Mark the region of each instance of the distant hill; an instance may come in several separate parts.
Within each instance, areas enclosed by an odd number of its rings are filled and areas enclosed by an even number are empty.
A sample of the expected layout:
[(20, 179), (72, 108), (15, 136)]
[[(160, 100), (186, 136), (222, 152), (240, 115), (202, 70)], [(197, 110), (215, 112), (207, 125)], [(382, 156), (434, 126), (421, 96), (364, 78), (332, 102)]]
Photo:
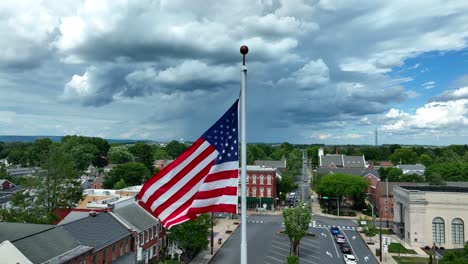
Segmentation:
[[(32, 142), (40, 138), (48, 138), (55, 142), (59, 141), (61, 140), (63, 136), (27, 136), (7, 135), (0, 135), (0, 142)], [(122, 139), (105, 139), (110, 143), (131, 143), (139, 141), (151, 142), (153, 141), (143, 140)]]

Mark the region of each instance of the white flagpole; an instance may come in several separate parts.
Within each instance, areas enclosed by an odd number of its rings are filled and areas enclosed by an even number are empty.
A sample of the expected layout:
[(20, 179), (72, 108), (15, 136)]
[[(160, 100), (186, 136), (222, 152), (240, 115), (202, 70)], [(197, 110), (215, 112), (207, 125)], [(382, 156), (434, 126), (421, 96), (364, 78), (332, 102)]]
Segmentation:
[(244, 45), (239, 49), (243, 56), (242, 73), (242, 81), (240, 102), (241, 102), (240, 108), (241, 120), (241, 264), (247, 264), (247, 231), (246, 224), (247, 226), (246, 213), (246, 160), (246, 86), (247, 68), (245, 64), (245, 56), (248, 52), (248, 47)]

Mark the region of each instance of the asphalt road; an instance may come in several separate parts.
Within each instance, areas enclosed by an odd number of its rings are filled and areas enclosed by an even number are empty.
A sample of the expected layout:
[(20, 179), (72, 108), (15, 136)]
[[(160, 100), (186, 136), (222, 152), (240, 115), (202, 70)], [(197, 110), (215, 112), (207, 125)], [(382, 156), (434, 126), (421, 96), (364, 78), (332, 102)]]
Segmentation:
[[(355, 222), (348, 220), (334, 219), (318, 216), (312, 216), (318, 226), (309, 228), (309, 231), (315, 235), (315, 237), (306, 236), (301, 240), (299, 253), (300, 259), (300, 263), (309, 264), (329, 264), (344, 263), (343, 256), (339, 248), (329, 230), (329, 225), (335, 225), (340, 226), (342, 231), (351, 247), (359, 263), (363, 263), (376, 264), (377, 262), (364, 242), (354, 228)], [(283, 218), (280, 216), (249, 216), (247, 225), (248, 263), (284, 264), (289, 253), (290, 247), (289, 238), (285, 235), (275, 233), (282, 229)], [(240, 263), (240, 227), (236, 231), (218, 252), (210, 263), (227, 264), (236, 264)]]

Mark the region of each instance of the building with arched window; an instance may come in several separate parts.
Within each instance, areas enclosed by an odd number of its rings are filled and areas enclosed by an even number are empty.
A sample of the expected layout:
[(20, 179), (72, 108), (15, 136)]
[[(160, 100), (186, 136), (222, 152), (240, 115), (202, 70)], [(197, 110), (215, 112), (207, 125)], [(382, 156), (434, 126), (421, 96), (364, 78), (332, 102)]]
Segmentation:
[(468, 187), (450, 186), (395, 186), (393, 189), (394, 207), (394, 232), (399, 235), (401, 239), (414, 247), (419, 247), (432, 246), (434, 242), (438, 247), (443, 247), (447, 249), (454, 248), (462, 248), (468, 237), (468, 234), (464, 224), (468, 221)]

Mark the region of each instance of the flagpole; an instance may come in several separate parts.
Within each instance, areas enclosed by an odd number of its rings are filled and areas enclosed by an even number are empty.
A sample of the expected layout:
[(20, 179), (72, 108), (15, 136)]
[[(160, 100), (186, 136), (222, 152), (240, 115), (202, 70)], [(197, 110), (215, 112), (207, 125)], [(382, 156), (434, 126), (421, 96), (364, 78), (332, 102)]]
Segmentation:
[(240, 107), (241, 121), (241, 264), (247, 264), (247, 231), (246, 224), (247, 226), (246, 213), (246, 161), (246, 97), (246, 86), (247, 68), (245, 64), (245, 57), (248, 52), (248, 47), (244, 45), (240, 47), (240, 52), (243, 56), (242, 73), (242, 80), (240, 101), (241, 103)]

